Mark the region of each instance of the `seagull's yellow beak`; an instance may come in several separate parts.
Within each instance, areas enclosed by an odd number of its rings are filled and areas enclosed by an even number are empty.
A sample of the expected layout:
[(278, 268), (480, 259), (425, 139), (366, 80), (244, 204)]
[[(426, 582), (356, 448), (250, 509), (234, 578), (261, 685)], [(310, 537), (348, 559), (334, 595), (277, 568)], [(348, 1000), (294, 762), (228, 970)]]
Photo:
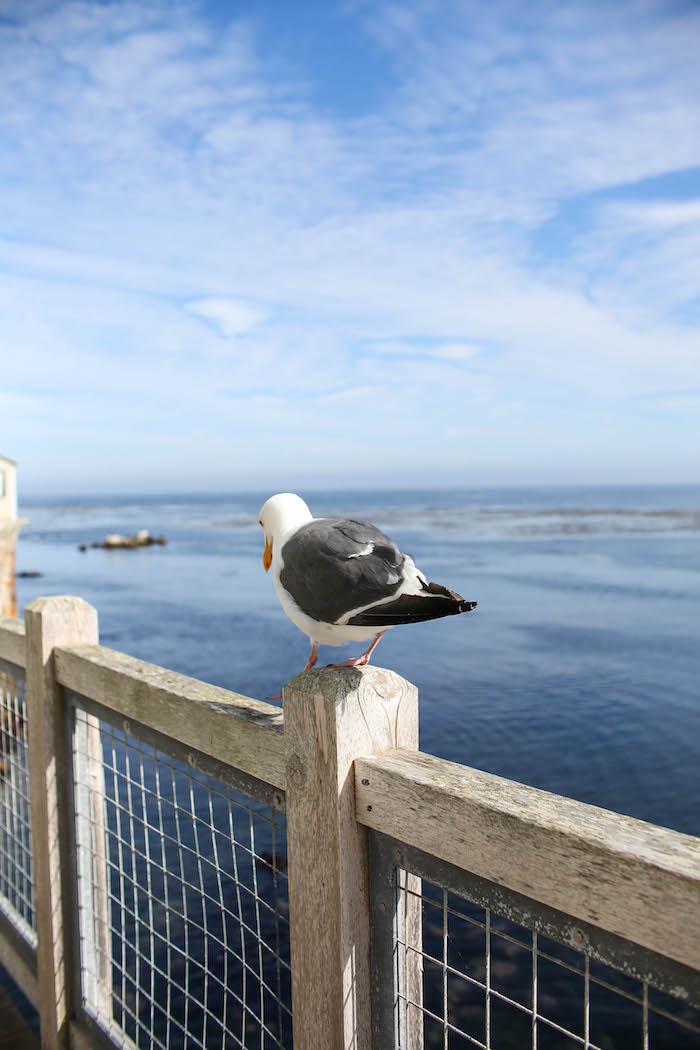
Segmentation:
[(266, 572), (268, 571), (271, 565), (272, 559), (272, 545), (270, 541), (266, 537), (265, 542), (264, 554), (263, 559), (263, 564)]

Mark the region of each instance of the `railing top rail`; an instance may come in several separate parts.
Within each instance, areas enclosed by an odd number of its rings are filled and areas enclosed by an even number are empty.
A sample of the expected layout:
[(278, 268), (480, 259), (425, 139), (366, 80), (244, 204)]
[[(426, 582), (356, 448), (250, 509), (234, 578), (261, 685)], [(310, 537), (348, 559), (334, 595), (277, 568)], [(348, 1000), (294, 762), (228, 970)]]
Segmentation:
[(23, 622), (14, 618), (0, 615), (0, 658), (20, 667), (25, 668), (25, 628)]
[(282, 708), (228, 691), (97, 645), (55, 649), (56, 678), (61, 685), (110, 709), (128, 721), (133, 720), (223, 763), (237, 768), (284, 791), (286, 785), (284, 727)]
[(694, 968), (700, 970), (700, 839), (414, 751), (397, 750), (355, 761), (357, 819), (365, 825), (466, 870)]

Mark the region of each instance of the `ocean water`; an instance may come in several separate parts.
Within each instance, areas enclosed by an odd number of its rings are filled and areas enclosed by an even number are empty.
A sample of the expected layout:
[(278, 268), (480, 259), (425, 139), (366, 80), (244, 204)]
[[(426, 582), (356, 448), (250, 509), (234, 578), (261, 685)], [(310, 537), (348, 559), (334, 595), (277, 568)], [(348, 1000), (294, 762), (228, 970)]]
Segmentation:
[[(700, 834), (700, 487), (662, 487), (383, 492), (303, 492), (314, 514), (343, 514), (375, 522), (411, 554), (427, 576), (479, 603), (471, 614), (391, 630), (377, 648), (372, 661), (395, 670), (420, 688), (422, 748), (436, 755), (696, 835)], [(256, 515), (268, 492), (216, 496), (86, 497), (59, 502), (26, 502), (20, 510), (30, 521), (18, 540), (18, 571), (39, 571), (42, 577), (17, 580), (20, 607), (42, 594), (80, 594), (99, 609), (102, 644), (256, 698), (272, 695), (304, 666), (309, 642), (284, 615), (262, 566), (262, 538)], [(77, 550), (80, 544), (101, 540), (107, 532), (133, 533), (140, 527), (168, 537), (168, 546), (121, 551)], [(321, 662), (332, 662), (361, 650), (321, 648)]]
[[(700, 836), (700, 487), (660, 488), (303, 493), (315, 515), (338, 514), (374, 521), (411, 554), (427, 576), (480, 603), (472, 614), (392, 630), (380, 643), (373, 662), (394, 669), (420, 687), (421, 747), (435, 755)], [(263, 565), (258, 509), (269, 493), (246, 493), (227, 496), (109, 497), (23, 505), (29, 523), (18, 542), (18, 572), (40, 572), (42, 576), (17, 580), (21, 607), (39, 595), (78, 593), (98, 608), (103, 644), (221, 686), (264, 699), (302, 668), (310, 645), (282, 611)], [(596, 1007), (597, 1045), (616, 1050), (639, 1045), (639, 1018), (615, 998)], [(129, 1015), (149, 1025), (151, 970), (131, 957), (134, 932), (125, 928), (112, 945), (118, 956), (125, 945), (130, 984)], [(573, 1032), (581, 1022), (580, 992), (575, 981), (555, 980), (548, 987), (548, 1011)], [(132, 533), (142, 528), (168, 536), (168, 546), (118, 551), (78, 550), (112, 532)], [(178, 935), (195, 956), (208, 957), (214, 969), (222, 946), (203, 939), (198, 896)], [(507, 955), (494, 957), (493, 975), (518, 1001), (527, 1002), (528, 977)], [(466, 986), (450, 993), (450, 1008), (478, 1034), (483, 1031), (483, 1008)], [(527, 1017), (512, 1011), (499, 1030), (499, 1047), (515, 1049), (530, 1042)], [(132, 909), (150, 922), (145, 870), (137, 850), (133, 858)], [(191, 1022), (202, 1002), (218, 1017), (222, 1004), (192, 970), (188, 984)], [(471, 973), (479, 973), (479, 949), (468, 936), (452, 932), (449, 949)], [(654, 1035), (654, 1050), (689, 1050), (699, 1045), (697, 1038), (674, 1029)], [(541, 1028), (541, 1046), (559, 1050), (573, 1044), (551, 1029)], [(321, 648), (321, 664), (361, 651), (358, 647)], [(182, 1045), (162, 1018), (156, 1034), (173, 1050)], [(427, 1026), (426, 1048), (444, 1046), (442, 1026)], [(176, 912), (183, 907), (179, 885), (161, 891)], [(439, 932), (425, 912), (424, 929), (428, 949)], [(171, 971), (165, 949), (154, 961), (156, 975)], [(123, 744), (111, 742), (113, 765), (124, 764)], [(227, 974), (232, 988), (241, 977), (234, 962)], [(426, 1004), (442, 990), (426, 981)], [(260, 887), (273, 878), (266, 868), (256, 871)], [(285, 1020), (279, 1034), (287, 1046), (290, 1028)], [(216, 929), (216, 908), (207, 920)], [(239, 934), (233, 921), (230, 942)]]

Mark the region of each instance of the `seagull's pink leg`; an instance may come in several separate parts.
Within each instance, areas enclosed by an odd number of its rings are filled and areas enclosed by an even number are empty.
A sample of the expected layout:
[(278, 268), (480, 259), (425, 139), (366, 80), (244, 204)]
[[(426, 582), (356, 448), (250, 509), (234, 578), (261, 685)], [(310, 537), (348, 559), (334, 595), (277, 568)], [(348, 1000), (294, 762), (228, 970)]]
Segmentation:
[(385, 633), (386, 629), (376, 635), (367, 649), (361, 656), (354, 658), (350, 658), (340, 663), (328, 665), (334, 667), (346, 667), (363, 666), (367, 665), (374, 650)]
[[(311, 649), (305, 666), (302, 671), (305, 671), (313, 668), (318, 660), (318, 643), (312, 642)], [(266, 698), (269, 701), (275, 701), (283, 698), (282, 693), (275, 696)]]
[(307, 662), (303, 670), (304, 671), (311, 669), (314, 667), (318, 659), (318, 644), (313, 641)]

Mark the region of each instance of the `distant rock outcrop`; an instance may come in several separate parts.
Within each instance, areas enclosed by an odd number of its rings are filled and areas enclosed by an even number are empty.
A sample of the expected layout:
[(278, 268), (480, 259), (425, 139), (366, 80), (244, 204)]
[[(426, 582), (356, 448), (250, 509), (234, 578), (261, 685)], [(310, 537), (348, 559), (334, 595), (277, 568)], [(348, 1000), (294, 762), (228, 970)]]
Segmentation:
[[(135, 536), (126, 536), (114, 533), (107, 534), (102, 542), (93, 542), (89, 547), (95, 549), (131, 549), (154, 545), (167, 545), (168, 539), (164, 536), (151, 536), (148, 530), (144, 529), (138, 531)], [(83, 552), (88, 549), (88, 544), (81, 544), (78, 549)]]

